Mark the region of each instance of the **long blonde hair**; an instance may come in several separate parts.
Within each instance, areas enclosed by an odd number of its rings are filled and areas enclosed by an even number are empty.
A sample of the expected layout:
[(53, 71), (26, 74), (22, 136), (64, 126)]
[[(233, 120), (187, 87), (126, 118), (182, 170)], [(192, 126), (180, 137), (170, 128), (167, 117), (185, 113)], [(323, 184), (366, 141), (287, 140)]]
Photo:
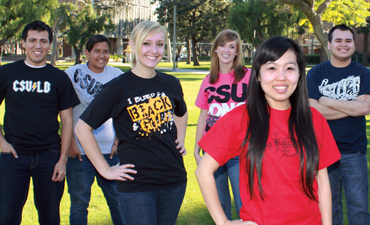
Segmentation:
[(218, 46), (228, 43), (228, 42), (236, 40), (236, 48), (237, 50), (232, 67), (234, 70), (234, 83), (236, 83), (240, 81), (244, 77), (246, 72), (244, 66), (243, 68), (243, 63), (244, 59), (243, 54), (241, 40), (239, 34), (235, 31), (228, 29), (222, 31), (218, 34), (213, 42), (211, 49), (211, 56), (210, 79), (210, 83), (213, 84), (217, 83), (219, 76), (219, 72), (220, 68), (219, 61), (216, 50)]
[(130, 39), (133, 43), (135, 48), (135, 52), (133, 57), (132, 66), (133, 67), (137, 66), (136, 65), (136, 55), (139, 55), (141, 52), (141, 47), (144, 41), (162, 31), (164, 34), (166, 40), (167, 38), (166, 32), (167, 34), (166, 28), (165, 28), (158, 23), (151, 21), (147, 20), (139, 23), (135, 26), (130, 35)]

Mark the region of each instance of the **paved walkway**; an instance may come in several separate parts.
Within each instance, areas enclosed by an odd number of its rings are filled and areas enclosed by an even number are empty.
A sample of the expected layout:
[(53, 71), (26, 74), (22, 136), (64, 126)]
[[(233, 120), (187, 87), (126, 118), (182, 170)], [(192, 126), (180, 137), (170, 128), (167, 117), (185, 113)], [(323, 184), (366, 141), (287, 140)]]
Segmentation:
[[(176, 68), (176, 71), (173, 71), (174, 72), (178, 72), (191, 73), (205, 74), (209, 74), (209, 71), (202, 70), (190, 69), (186, 69)], [(156, 69), (165, 70), (169, 71), (170, 73), (171, 71), (172, 73), (172, 68), (164, 67), (156, 67)]]

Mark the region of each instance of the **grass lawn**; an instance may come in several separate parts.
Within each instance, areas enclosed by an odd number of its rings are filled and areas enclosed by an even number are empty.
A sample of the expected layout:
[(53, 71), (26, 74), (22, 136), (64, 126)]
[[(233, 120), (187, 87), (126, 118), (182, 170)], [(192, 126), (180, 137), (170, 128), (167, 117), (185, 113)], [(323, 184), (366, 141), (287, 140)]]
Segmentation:
[[(194, 174), (196, 168), (196, 164), (193, 156), (193, 152), (195, 137), (197, 121), (199, 113), (199, 109), (194, 104), (201, 82), (205, 76), (201, 74), (183, 73), (168, 73), (180, 78), (183, 88), (186, 102), (188, 107), (189, 117), (185, 145), (189, 153), (184, 157), (186, 169), (188, 173), (188, 185), (184, 201), (181, 208), (177, 223), (179, 225), (201, 225), (214, 224), (205, 205)], [(95, 182), (92, 188), (92, 197), (89, 209), (89, 224), (98, 225), (104, 225), (113, 224), (111, 221), (109, 211), (102, 193), (100, 189)], [(38, 224), (38, 218), (33, 199), (32, 186), (29, 193), (28, 199), (23, 211), (23, 220), (22, 225), (29, 225)], [(70, 203), (67, 185), (65, 187), (65, 192), (61, 204), (61, 224), (69, 224), (69, 209)], [(72, 63), (61, 63), (57, 66), (63, 70), (74, 64)], [(367, 132), (369, 138), (370, 136), (370, 115), (367, 119)], [(202, 67), (205, 71), (209, 69), (209, 62), (201, 62)], [(0, 108), (0, 118), (2, 118), (4, 111), (4, 104), (2, 104)], [(160, 63), (160, 66), (172, 67), (172, 63)], [(118, 66), (114, 65), (124, 71), (128, 70), (128, 67)], [(180, 68), (185, 68), (185, 62), (180, 62)], [(200, 69), (200, 68), (190, 65), (189, 68)], [(232, 217), (236, 218), (235, 211)]]

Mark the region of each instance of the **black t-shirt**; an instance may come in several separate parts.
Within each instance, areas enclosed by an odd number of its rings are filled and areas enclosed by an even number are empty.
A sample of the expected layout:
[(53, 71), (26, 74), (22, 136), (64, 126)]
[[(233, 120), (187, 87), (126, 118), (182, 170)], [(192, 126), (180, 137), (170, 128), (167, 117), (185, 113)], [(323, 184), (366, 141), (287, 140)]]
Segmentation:
[(185, 114), (187, 110), (183, 95), (182, 87), (178, 79), (170, 75), (158, 72), (156, 76), (150, 79), (143, 79), (129, 71), (107, 83), (102, 90), (95, 98), (87, 108), (80, 118), (94, 129), (96, 129), (109, 118), (113, 118), (113, 122), (117, 137), (119, 140), (118, 151), (121, 165), (130, 163), (135, 165), (136, 174), (129, 174), (136, 179), (122, 182), (118, 182), (118, 191), (123, 192), (143, 192), (153, 190), (161, 190), (174, 187), (186, 183), (186, 173), (182, 156), (176, 147), (177, 131), (176, 127), (173, 121), (173, 114), (180, 117)]
[(26, 65), (23, 60), (8, 64), (0, 67), (0, 102), (5, 98), (5, 110), (4, 123), (5, 139), (18, 151), (43, 150), (51, 148), (60, 148), (60, 138), (58, 133), (59, 127), (58, 116), (59, 112), (79, 104), (79, 100), (67, 75), (62, 71), (48, 64), (42, 68), (32, 68)]
[[(338, 100), (347, 101), (354, 101), (359, 95), (370, 94), (370, 70), (360, 64), (353, 61), (346, 67), (338, 68), (331, 65), (330, 61), (327, 61), (312, 68), (307, 74), (307, 84), (309, 97), (316, 100), (323, 96)], [(348, 116), (343, 118), (334, 120), (328, 120), (328, 122), (341, 154), (351, 154), (360, 151), (364, 154), (366, 154), (367, 148), (366, 123), (365, 116), (358, 116), (356, 117)]]

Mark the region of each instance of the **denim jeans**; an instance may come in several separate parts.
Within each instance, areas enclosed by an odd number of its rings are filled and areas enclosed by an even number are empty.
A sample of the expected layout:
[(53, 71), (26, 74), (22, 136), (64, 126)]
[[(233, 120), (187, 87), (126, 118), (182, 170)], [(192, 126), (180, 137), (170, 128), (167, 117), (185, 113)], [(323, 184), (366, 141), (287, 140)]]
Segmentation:
[(127, 225), (170, 225), (175, 225), (177, 218), (185, 193), (186, 188), (186, 184), (185, 184), (169, 189), (157, 191), (146, 192), (126, 193), (118, 192), (119, 205), (122, 211), (126, 221)]
[(58, 161), (60, 157), (60, 149), (51, 149), (28, 155), (24, 154), (18, 154), (18, 158), (16, 158), (10, 153), (0, 153), (0, 225), (10, 225), (20, 224), (22, 219), (22, 211), (28, 195), (30, 180), (31, 176), (33, 183), (34, 199), (35, 205), (38, 212), (39, 220), (39, 224), (44, 225), (53, 225), (60, 224), (60, 219), (59, 208), (64, 189), (64, 182), (53, 182), (52, 177), (55, 165)]
[(219, 198), (223, 209), (228, 219), (232, 221), (231, 204), (231, 199), (229, 189), (229, 184), (228, 180), (230, 179), (230, 181), (232, 188), (234, 199), (236, 211), (239, 218), (239, 212), (241, 208), (242, 204), (239, 191), (239, 156), (236, 157), (231, 159), (224, 165), (218, 168), (214, 174), (217, 189)]
[(342, 198), (342, 184), (343, 186), (346, 199), (349, 225), (361, 225), (370, 224), (370, 218), (368, 210), (368, 172), (366, 155), (357, 152), (352, 154), (343, 154), (340, 160), (334, 164), (328, 167), (332, 195), (333, 213), (333, 225), (343, 225)]
[[(91, 196), (91, 188), (95, 177), (106, 199), (114, 225), (120, 225), (124, 224), (121, 214), (118, 207), (117, 197), (116, 182), (115, 180), (107, 180), (98, 173), (86, 155), (82, 155), (82, 161), (79, 161), (78, 157), (74, 158), (69, 158), (67, 164), (67, 179), (68, 191), (70, 195), (71, 204), (70, 211), (70, 225), (86, 225), (88, 221), (88, 208)], [(118, 155), (115, 155), (111, 160), (109, 154), (105, 154), (103, 155), (110, 166), (118, 165), (119, 161)]]

